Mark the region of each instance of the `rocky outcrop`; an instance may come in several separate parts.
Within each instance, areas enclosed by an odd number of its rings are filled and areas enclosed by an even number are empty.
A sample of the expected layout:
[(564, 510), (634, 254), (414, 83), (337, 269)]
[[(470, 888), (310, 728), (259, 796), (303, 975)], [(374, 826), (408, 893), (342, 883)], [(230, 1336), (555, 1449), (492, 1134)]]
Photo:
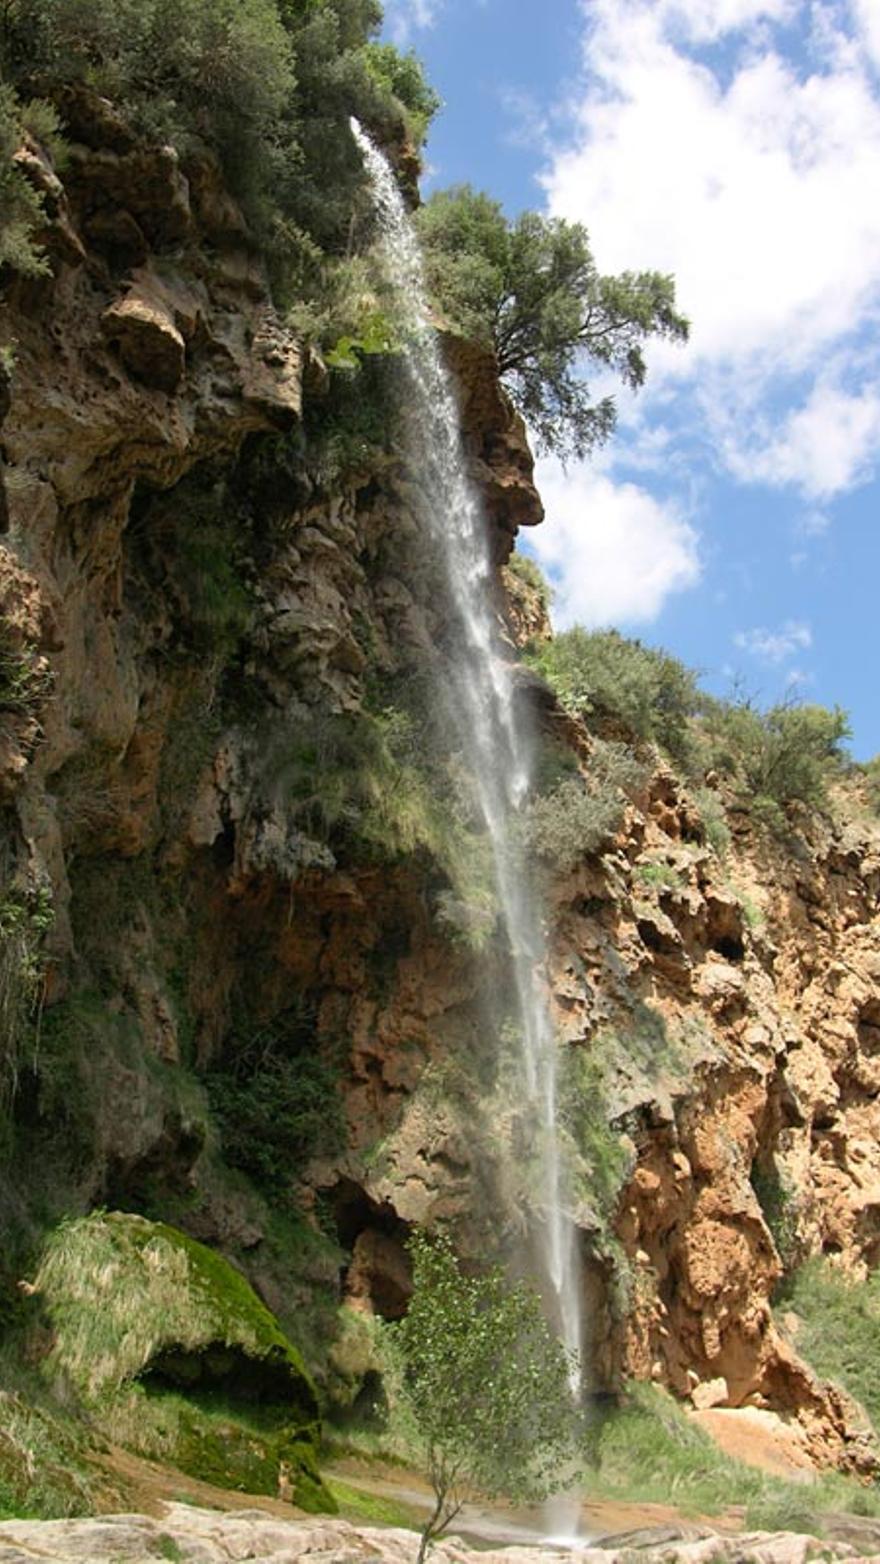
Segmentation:
[[(226, 1564), (227, 1560), (247, 1558), (270, 1564), (296, 1564), (304, 1558), (319, 1564), (350, 1564), (361, 1559), (380, 1564), (408, 1564), (419, 1542), (415, 1533), (398, 1529), (369, 1527), (338, 1520), (290, 1521), (251, 1510), (226, 1514), (170, 1503), (159, 1520), (139, 1515), (120, 1515), (85, 1521), (29, 1522), (0, 1522), (0, 1561), (4, 1564), (24, 1564), (35, 1556), (60, 1563), (109, 1557), (134, 1564), (159, 1557), (176, 1557), (184, 1564)], [(534, 1545), (473, 1550), (455, 1537), (432, 1544), (432, 1555), (449, 1564), (559, 1564), (572, 1558), (585, 1564), (623, 1564), (635, 1557), (647, 1564), (676, 1560), (689, 1564), (748, 1559), (760, 1564), (804, 1564), (816, 1554), (817, 1540), (800, 1534), (758, 1532), (730, 1537), (699, 1526), (675, 1526), (603, 1539), (598, 1544), (558, 1549)], [(878, 1542), (873, 1535), (859, 1547), (843, 1541), (822, 1541), (822, 1557), (830, 1559), (877, 1558)]]

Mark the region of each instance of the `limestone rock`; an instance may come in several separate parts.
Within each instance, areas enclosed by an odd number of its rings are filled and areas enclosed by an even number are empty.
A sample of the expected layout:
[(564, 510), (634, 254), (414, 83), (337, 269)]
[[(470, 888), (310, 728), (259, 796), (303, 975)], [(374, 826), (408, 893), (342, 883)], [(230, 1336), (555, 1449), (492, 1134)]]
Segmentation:
[(725, 1405), (729, 1395), (727, 1383), (723, 1376), (709, 1381), (698, 1382), (691, 1391), (691, 1399), (694, 1406), (698, 1411), (706, 1411), (712, 1408)]

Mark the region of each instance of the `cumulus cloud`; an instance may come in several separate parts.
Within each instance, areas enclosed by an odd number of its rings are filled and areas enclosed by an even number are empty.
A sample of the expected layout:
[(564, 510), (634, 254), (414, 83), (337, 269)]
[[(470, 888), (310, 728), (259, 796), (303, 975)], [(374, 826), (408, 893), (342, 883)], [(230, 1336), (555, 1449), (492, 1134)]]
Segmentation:
[(416, 31), (430, 27), (436, 22), (442, 0), (386, 0), (385, 11), (385, 21), (394, 42), (401, 47), (407, 46), (412, 40), (413, 35)]
[[(774, 664), (782, 663), (799, 651), (808, 650), (812, 645), (812, 633), (808, 623), (789, 619), (775, 631), (759, 628), (738, 632), (734, 638), (734, 644), (762, 661)], [(800, 670), (793, 670), (789, 680), (796, 676), (799, 683), (804, 677)]]
[(876, 68), (880, 70), (880, 13), (875, 0), (852, 0), (852, 10), (861, 40)]
[[(880, 387), (870, 386), (853, 395), (835, 384), (820, 382), (814, 387), (804, 405), (787, 414), (780, 430), (764, 443), (750, 448), (735, 439), (728, 439), (727, 452), (729, 466), (736, 475), (748, 481), (759, 480), (771, 486), (795, 485), (809, 499), (822, 500), (841, 493), (872, 475), (880, 444)], [(804, 534), (822, 532), (827, 526), (826, 515), (805, 519)]]
[(530, 546), (556, 587), (554, 619), (561, 628), (576, 622), (592, 626), (649, 622), (657, 617), (670, 595), (695, 585), (700, 574), (697, 534), (672, 505), (665, 505), (636, 484), (615, 482), (609, 474), (582, 466), (564, 471), (554, 459), (539, 463), (537, 477), (547, 513), (547, 523), (529, 537)]
[[(653, 267), (676, 274), (680, 305), (693, 317), (692, 341), (684, 351), (661, 343), (650, 349), (650, 384), (703, 387), (700, 417), (719, 459), (740, 479), (796, 485), (808, 496), (830, 497), (864, 478), (880, 445), (875, 386), (880, 370), (880, 204), (869, 199), (880, 163), (880, 89), (868, 63), (871, 52), (880, 64), (880, 7), (875, 0), (850, 0), (850, 8), (801, 0), (585, 0), (584, 76), (572, 107), (571, 135), (552, 157), (544, 177), (550, 211), (588, 224), (601, 270)], [(792, 385), (803, 403), (778, 434), (766, 435), (769, 408), (792, 397)], [(785, 23), (812, 29), (810, 50), (793, 51)], [(840, 379), (811, 389), (832, 354), (840, 361)], [(822, 455), (813, 437), (823, 415), (831, 419), (830, 449)], [(721, 428), (716, 409), (735, 406), (737, 416)]]

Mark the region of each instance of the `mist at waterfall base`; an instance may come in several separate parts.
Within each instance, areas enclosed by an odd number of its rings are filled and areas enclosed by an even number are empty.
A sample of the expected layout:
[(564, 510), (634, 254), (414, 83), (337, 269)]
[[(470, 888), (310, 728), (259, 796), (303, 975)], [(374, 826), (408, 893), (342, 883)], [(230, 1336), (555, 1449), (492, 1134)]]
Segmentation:
[[(572, 1395), (579, 1400), (582, 1333), (580, 1280), (574, 1224), (567, 1210), (564, 1169), (557, 1123), (557, 1048), (549, 1010), (545, 973), (546, 953), (540, 906), (517, 855), (514, 828), (516, 816), (529, 792), (535, 743), (532, 725), (516, 699), (513, 671), (501, 647), (492, 611), (492, 569), (485, 517), (466, 470), (457, 404), (430, 319), (420, 249), (390, 165), (354, 119), (351, 127), (370, 178), (380, 231), (380, 244), (403, 339), (403, 357), (410, 393), (407, 412), (409, 456), (418, 475), (419, 517), (439, 551), (457, 624), (449, 668), (458, 736), (472, 771), (479, 809), (489, 842), (501, 923), (509, 946), (526, 1089), (537, 1123), (540, 1158), (539, 1235), (544, 1284), (562, 1341), (572, 1360)], [(552, 1517), (553, 1531), (567, 1531), (574, 1518), (570, 1501)]]

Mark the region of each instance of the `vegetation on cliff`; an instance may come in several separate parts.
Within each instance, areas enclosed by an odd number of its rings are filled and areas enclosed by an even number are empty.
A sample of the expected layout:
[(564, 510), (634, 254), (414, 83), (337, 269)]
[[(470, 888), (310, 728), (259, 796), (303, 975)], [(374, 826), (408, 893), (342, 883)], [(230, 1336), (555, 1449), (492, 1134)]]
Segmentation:
[(429, 283), (443, 313), (455, 330), (494, 349), (501, 379), (543, 449), (580, 459), (610, 436), (617, 422), (613, 397), (593, 402), (582, 371), (587, 363), (616, 373), (625, 385), (637, 390), (645, 381), (646, 366), (641, 344), (653, 336), (683, 342), (688, 338), (688, 320), (676, 309), (674, 279), (657, 271), (600, 276), (593, 259), (584, 227), (529, 211), (509, 222), (499, 203), (465, 185), (434, 193), (417, 216), (418, 230), (424, 249)]

